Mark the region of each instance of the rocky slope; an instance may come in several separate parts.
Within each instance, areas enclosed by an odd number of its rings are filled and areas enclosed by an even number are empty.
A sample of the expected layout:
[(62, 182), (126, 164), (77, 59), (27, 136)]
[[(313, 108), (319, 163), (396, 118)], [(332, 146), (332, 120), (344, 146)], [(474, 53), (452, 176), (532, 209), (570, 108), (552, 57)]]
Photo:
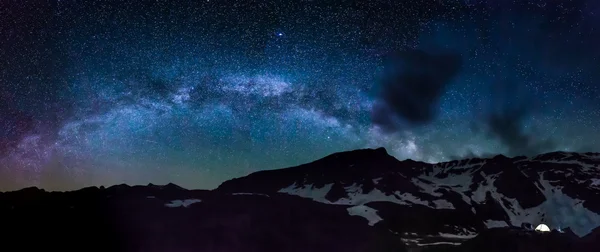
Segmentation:
[[(575, 153), (555, 152), (532, 157), (521, 157), (509, 158), (502, 155), (487, 159), (475, 158), (435, 164), (431, 164), (409, 160), (400, 161), (389, 155), (383, 148), (336, 153), (311, 163), (285, 169), (258, 172), (223, 183), (216, 191), (223, 192), (242, 192), (272, 195), (284, 193), (312, 199), (321, 203), (346, 206), (350, 215), (362, 215), (370, 225), (382, 225), (394, 232), (408, 236), (413, 233), (452, 237), (471, 238), (483, 230), (496, 227), (520, 226), (525, 223), (545, 223), (552, 228), (570, 228), (577, 236), (584, 236), (600, 225), (600, 153)], [(411, 222), (416, 225), (404, 225)]]

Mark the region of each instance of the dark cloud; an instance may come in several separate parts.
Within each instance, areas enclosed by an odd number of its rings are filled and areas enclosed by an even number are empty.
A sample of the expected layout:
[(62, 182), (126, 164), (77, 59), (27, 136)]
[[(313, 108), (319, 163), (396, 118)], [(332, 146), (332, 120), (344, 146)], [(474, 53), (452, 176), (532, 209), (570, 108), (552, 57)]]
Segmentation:
[(493, 86), (490, 102), (489, 113), (484, 119), (484, 129), (489, 137), (499, 140), (502, 145), (507, 149), (507, 154), (511, 156), (524, 155), (533, 155), (552, 150), (556, 147), (552, 141), (544, 139), (540, 136), (532, 129), (528, 130), (524, 127), (527, 119), (540, 107), (536, 97), (527, 92), (523, 86), (519, 86), (513, 81), (502, 81)]
[(402, 128), (402, 121), (400, 121), (398, 117), (395, 113), (389, 106), (386, 102), (382, 101), (376, 101), (373, 105), (371, 112), (371, 122), (376, 125), (385, 133), (392, 133), (396, 132)]
[[(396, 132), (404, 126), (417, 126), (426, 125), (434, 119), (439, 108), (439, 99), (444, 93), (445, 89), (452, 79), (460, 71), (462, 64), (462, 58), (456, 54), (434, 54), (418, 50), (412, 50), (390, 55), (385, 60), (383, 77), (379, 87), (377, 100), (373, 108), (371, 117), (373, 124), (380, 126), (385, 132)], [(553, 150), (557, 147), (552, 141), (544, 139), (531, 128), (525, 127), (528, 119), (541, 106), (535, 96), (528, 92), (520, 82), (504, 76), (503, 79), (492, 84), (487, 113), (476, 120), (474, 132), (482, 133), (491, 140), (498, 140), (506, 150), (506, 154), (511, 156), (526, 155), (533, 155)], [(480, 156), (470, 153), (467, 158)]]
[(435, 54), (419, 50), (410, 50), (396, 53), (387, 56), (384, 60), (384, 70), (378, 93), (378, 106), (372, 111), (373, 123), (389, 130), (397, 129), (397, 118), (412, 125), (423, 125), (429, 123), (435, 117), (440, 96), (444, 93), (446, 87), (451, 80), (459, 71), (462, 65), (462, 59), (460, 55), (451, 53)]

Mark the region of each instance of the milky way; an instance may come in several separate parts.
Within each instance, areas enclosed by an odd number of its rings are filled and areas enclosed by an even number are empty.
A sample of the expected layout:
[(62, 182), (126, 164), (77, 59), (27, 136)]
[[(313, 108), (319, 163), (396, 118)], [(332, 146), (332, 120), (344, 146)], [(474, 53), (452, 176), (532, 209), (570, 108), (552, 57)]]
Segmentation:
[(189, 188), (213, 188), (225, 180), (259, 170), (299, 165), (335, 152), (368, 147), (385, 147), (397, 158), (436, 162), (457, 158), (497, 154), (530, 155), (548, 151), (600, 151), (600, 92), (597, 85), (600, 79), (600, 7), (594, 0), (509, 2), (505, 1), (401, 1), (327, 2), (301, 1), (205, 1), (197, 3), (160, 1), (124, 2), (64, 1), (3, 1), (0, 5), (0, 191), (32, 185), (61, 190), (93, 185), (164, 183), (173, 182)]

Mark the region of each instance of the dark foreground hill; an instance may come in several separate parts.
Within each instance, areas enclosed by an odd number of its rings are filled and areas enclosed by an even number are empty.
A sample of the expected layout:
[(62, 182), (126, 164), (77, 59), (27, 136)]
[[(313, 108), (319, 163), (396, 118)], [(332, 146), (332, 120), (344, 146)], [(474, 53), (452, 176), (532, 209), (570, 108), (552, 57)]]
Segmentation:
[(389, 232), (384, 232), (368, 225), (359, 217), (348, 215), (344, 207), (333, 207), (297, 197), (286, 195), (266, 196), (211, 193), (207, 191), (190, 191), (172, 186), (161, 187), (151, 186), (141, 187), (116, 186), (105, 189), (91, 188), (66, 193), (48, 192), (32, 188), (0, 195), (0, 211), (3, 233), (1, 239), (3, 248), (15, 248), (2, 251), (221, 251), (252, 251), (256, 252), (307, 251), (404, 251), (402, 242)]
[[(527, 251), (600, 251), (600, 155), (592, 153), (573, 153), (555, 152), (528, 158), (524, 157), (511, 158), (500, 156), (488, 159), (471, 159), (434, 164), (411, 161), (400, 161), (387, 154), (385, 149), (368, 149), (334, 154), (310, 163), (291, 168), (259, 172), (225, 182), (214, 191), (187, 190), (172, 184), (167, 185), (92, 187), (70, 192), (47, 192), (33, 187), (13, 192), (0, 193), (0, 213), (3, 232), (0, 241), (7, 251), (269, 251)], [(530, 224), (536, 224), (546, 223), (554, 231), (542, 233), (531, 230)]]

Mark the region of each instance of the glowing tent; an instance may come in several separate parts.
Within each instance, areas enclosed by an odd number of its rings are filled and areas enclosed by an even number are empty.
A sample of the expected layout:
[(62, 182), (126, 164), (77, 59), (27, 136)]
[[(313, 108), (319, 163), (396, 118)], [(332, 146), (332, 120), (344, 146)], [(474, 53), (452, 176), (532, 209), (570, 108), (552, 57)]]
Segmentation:
[(535, 229), (536, 231), (541, 232), (549, 232), (551, 231), (549, 227), (547, 225), (543, 224), (539, 224)]

